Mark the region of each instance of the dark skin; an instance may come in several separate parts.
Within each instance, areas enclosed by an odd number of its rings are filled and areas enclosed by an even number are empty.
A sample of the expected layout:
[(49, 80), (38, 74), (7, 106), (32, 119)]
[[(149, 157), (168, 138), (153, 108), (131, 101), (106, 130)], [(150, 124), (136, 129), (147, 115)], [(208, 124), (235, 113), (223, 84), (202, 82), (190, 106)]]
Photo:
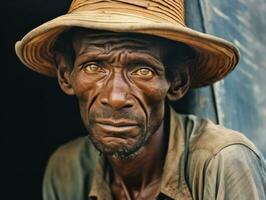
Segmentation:
[(169, 80), (166, 76), (166, 69), (163, 61), (170, 47), (153, 39), (143, 38), (137, 38), (129, 35), (107, 32), (92, 33), (88, 32), (77, 33), (73, 39), (73, 45), (75, 56), (73, 65), (62, 53), (55, 54), (58, 65), (58, 80), (63, 91), (69, 95), (76, 95), (79, 102), (81, 116), (90, 138), (96, 148), (106, 156), (111, 167), (111, 188), (114, 199), (154, 199), (158, 194), (167, 146), (164, 138), (168, 135), (164, 130), (165, 99), (178, 100), (187, 92), (190, 82), (190, 75), (187, 64), (178, 66), (185, 76), (185, 81), (178, 79)]

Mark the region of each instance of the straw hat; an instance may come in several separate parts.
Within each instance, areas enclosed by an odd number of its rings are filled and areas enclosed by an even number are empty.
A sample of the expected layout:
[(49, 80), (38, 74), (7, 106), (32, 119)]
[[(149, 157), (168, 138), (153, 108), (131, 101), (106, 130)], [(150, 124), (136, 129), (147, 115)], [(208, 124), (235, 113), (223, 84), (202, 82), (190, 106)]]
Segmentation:
[(187, 27), (184, 22), (184, 0), (73, 0), (68, 13), (45, 23), (34, 29), (24, 36), (22, 40), (17, 42), (15, 47), (17, 55), (23, 63), (31, 69), (45, 75), (52, 76), (56, 76), (56, 66), (53, 53), (53, 46), (58, 36), (63, 32), (68, 30), (72, 27), (81, 27), (90, 29), (103, 30), (118, 32), (125, 32), (140, 33), (157, 36), (184, 43), (194, 48), (198, 54), (196, 62), (196, 75), (192, 83), (193, 88), (199, 87), (211, 84), (221, 79), (234, 69), (239, 59), (239, 52), (233, 44), (220, 38), (193, 30)]

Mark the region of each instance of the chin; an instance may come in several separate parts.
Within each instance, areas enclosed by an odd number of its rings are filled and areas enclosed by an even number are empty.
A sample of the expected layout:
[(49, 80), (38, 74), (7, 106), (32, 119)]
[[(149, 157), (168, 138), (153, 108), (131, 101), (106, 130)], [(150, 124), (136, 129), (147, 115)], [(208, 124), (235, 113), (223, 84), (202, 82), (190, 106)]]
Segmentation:
[(116, 159), (120, 159), (123, 160), (135, 157), (139, 152), (139, 151), (144, 144), (145, 144), (146, 140), (145, 134), (141, 134), (137, 139), (132, 142), (132, 140), (129, 144), (128, 140), (130, 139), (113, 138), (109, 138), (104, 140), (101, 140), (89, 134), (89, 137), (96, 149), (105, 155), (110, 156)]

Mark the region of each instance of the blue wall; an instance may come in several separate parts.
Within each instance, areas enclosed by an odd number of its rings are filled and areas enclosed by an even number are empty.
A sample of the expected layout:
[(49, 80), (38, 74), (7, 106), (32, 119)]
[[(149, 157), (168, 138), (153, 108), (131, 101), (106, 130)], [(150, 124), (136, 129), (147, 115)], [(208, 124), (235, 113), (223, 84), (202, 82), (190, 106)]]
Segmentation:
[(240, 62), (235, 70), (223, 80), (214, 84), (214, 85), (190, 92), (193, 97), (190, 101), (190, 112), (210, 118), (218, 123), (222, 124), (229, 128), (242, 132), (255, 143), (265, 156), (266, 154), (266, 132), (266, 90), (265, 86), (266, 74), (266, 0), (236, 0), (232, 1), (208, 0), (186, 0), (186, 6), (187, 24), (194, 29), (221, 37), (234, 43), (239, 49), (241, 53)]

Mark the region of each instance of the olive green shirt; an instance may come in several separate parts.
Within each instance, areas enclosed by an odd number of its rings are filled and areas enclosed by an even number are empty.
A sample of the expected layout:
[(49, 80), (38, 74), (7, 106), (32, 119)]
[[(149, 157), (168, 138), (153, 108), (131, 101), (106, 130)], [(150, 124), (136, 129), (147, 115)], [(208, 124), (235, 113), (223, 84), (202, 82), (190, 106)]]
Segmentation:
[[(160, 188), (157, 199), (162, 200), (171, 199), (186, 200), (190, 199), (199, 200), (266, 200), (266, 165), (262, 155), (250, 141), (246, 137), (239, 133), (215, 124), (208, 120), (199, 118), (192, 115), (180, 115), (170, 108), (169, 126), (169, 138), (168, 149), (164, 165)], [(107, 200), (112, 200), (112, 196), (109, 184), (109, 171), (107, 162), (104, 156), (98, 153), (85, 136), (60, 147), (51, 157), (46, 170), (43, 188), (43, 194), (44, 200), (84, 200), (88, 199)]]

